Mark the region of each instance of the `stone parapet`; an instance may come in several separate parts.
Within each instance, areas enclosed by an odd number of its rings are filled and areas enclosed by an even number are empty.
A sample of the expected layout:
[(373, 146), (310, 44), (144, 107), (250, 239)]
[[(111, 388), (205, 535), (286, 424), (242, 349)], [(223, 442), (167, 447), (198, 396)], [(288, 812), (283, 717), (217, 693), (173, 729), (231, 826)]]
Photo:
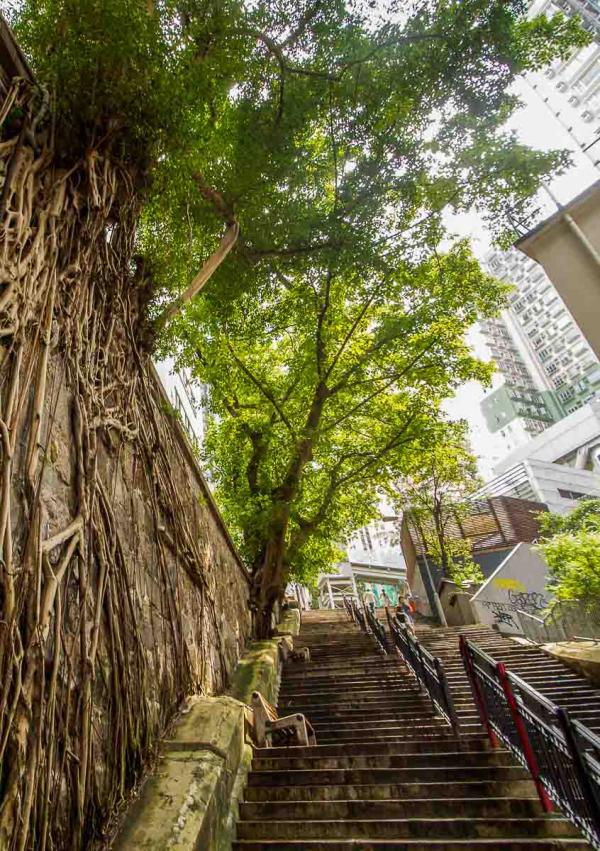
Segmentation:
[(253, 691), (259, 691), (271, 703), (276, 703), (279, 684), (281, 658), (293, 645), (293, 636), (299, 634), (300, 618), (298, 610), (288, 610), (284, 614), (274, 639), (252, 642), (234, 670), (228, 695), (217, 697), (193, 697), (176, 725), (172, 737), (163, 742), (157, 768), (144, 784), (138, 798), (129, 809), (113, 847), (117, 851), (197, 851), (228, 851), (235, 836), (239, 802), (242, 797), (252, 757), (250, 738), (252, 712), (249, 706)]

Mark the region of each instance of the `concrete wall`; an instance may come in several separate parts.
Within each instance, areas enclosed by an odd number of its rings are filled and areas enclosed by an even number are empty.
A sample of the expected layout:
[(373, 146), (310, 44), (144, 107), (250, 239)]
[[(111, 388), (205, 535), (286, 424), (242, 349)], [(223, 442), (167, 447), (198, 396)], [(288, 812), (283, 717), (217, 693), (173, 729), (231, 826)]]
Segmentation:
[(549, 511), (560, 514), (566, 514), (576, 506), (580, 497), (566, 497), (566, 493), (581, 494), (587, 497), (600, 497), (600, 475), (587, 470), (579, 470), (568, 466), (532, 460), (525, 463), (529, 478), (536, 494), (536, 498), (547, 504)]
[[(3, 288), (0, 333), (2, 520), (0, 524), (0, 737), (2, 741), (0, 847), (78, 849), (102, 835), (115, 811), (139, 781), (186, 696), (222, 694), (250, 634), (249, 580), (200, 471), (191, 446), (159, 382), (150, 358), (153, 336), (147, 317), (148, 282), (142, 264), (134, 262), (138, 176), (101, 145), (85, 159), (60, 147), (60, 160), (52, 162), (51, 115), (36, 128), (35, 89), (16, 85), (13, 94), (23, 124), (5, 122), (0, 169), (5, 177), (0, 280), (11, 284)], [(19, 64), (16, 47), (0, 25), (0, 94)]]
[(521, 542), (508, 554), (496, 570), (473, 597), (471, 602), (479, 622), (497, 627), (500, 632), (507, 634), (523, 634), (519, 622), (517, 611), (522, 610), (534, 615), (547, 606), (549, 598), (546, 586), (548, 571), (547, 565), (531, 544)]
[(471, 595), (454, 583), (446, 579), (442, 584), (439, 593), (440, 599), (444, 612), (448, 626), (459, 626), (473, 624), (478, 622), (477, 616), (473, 609), (471, 602)]
[[(530, 441), (527, 445), (513, 451), (493, 468), (497, 475), (505, 472), (518, 463), (527, 460), (537, 460), (551, 463), (572, 458), (580, 448), (600, 444), (600, 399), (595, 399), (561, 420)], [(587, 463), (590, 467), (593, 460), (588, 458)]]
[(543, 266), (597, 356), (600, 357), (600, 181), (572, 202), (564, 211), (560, 211), (515, 244), (517, 248)]

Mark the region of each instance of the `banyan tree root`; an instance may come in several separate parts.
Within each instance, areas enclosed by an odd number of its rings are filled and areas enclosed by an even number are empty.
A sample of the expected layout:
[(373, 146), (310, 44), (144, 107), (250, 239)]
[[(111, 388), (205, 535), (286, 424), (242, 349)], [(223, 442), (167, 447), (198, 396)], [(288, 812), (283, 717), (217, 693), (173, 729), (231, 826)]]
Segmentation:
[[(56, 166), (50, 129), (35, 130), (31, 90), (17, 80), (0, 111), (2, 122), (19, 107), (24, 124), (0, 143), (0, 681), (0, 849), (79, 849), (100, 836), (107, 817), (137, 777), (180, 700), (192, 690), (220, 688), (226, 675), (212, 593), (198, 536), (173, 473), (174, 440), (169, 421), (152, 392), (147, 355), (138, 344), (143, 328), (141, 288), (134, 275), (132, 259), (139, 205), (132, 176), (106, 152), (95, 151), (65, 169)], [(132, 471), (128, 536), (114, 494), (126, 463)], [(153, 521), (141, 530), (136, 493)], [(218, 648), (211, 665), (206, 664), (208, 645)], [(186, 612), (185, 598), (193, 600), (193, 616)]]

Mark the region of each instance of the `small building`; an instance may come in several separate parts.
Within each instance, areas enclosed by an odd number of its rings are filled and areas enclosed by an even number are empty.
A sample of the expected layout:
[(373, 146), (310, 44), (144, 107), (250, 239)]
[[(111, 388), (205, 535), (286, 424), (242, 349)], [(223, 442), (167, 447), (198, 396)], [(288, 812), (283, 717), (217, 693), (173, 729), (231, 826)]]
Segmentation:
[[(491, 498), (472, 500), (467, 516), (454, 515), (446, 524), (446, 534), (451, 538), (468, 540), (471, 546), (472, 558), (479, 566), (486, 580), (495, 571), (517, 544), (536, 541), (539, 533), (538, 514), (548, 508), (543, 502), (504, 496), (495, 496)], [(410, 510), (404, 513), (401, 530), (401, 544), (407, 568), (407, 579), (419, 613), (430, 616), (436, 613), (435, 593), (443, 576), (442, 571), (427, 555), (425, 540), (429, 530), (423, 527), (423, 520)]]
[(384, 591), (392, 604), (396, 602), (398, 594), (404, 590), (406, 583), (406, 570), (403, 564), (395, 566), (346, 561), (338, 564), (338, 572), (320, 575), (318, 583), (319, 608), (343, 608), (343, 596), (358, 597), (361, 587), (368, 586), (373, 591), (377, 604), (383, 604)]
[(472, 597), (470, 602), (476, 616), (477, 621), (494, 627), (502, 633), (522, 636), (523, 632), (519, 612), (537, 616), (546, 608), (551, 598), (547, 590), (548, 568), (542, 557), (530, 543), (518, 543), (506, 556), (498, 567)]

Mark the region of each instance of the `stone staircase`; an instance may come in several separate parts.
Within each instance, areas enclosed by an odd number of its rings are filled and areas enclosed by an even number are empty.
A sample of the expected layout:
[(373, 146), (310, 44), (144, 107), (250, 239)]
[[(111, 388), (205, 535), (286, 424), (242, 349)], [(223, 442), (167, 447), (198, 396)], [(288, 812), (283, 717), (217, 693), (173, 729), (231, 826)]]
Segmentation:
[[(600, 690), (592, 686), (581, 676), (533, 645), (518, 642), (481, 625), (440, 629), (416, 626), (417, 639), (434, 654), (442, 659), (453, 693), (469, 694), (467, 679), (459, 652), (459, 635), (464, 634), (496, 660), (504, 662), (508, 668), (553, 702), (569, 711), (572, 717), (578, 719), (589, 728), (600, 734)], [(468, 715), (469, 707), (464, 705), (461, 710)], [(469, 701), (471, 707), (475, 718), (473, 703)]]
[[(305, 613), (298, 645), (310, 647), (311, 663), (290, 663), (284, 668), (278, 707), (281, 715), (296, 711), (306, 714), (317, 732), (317, 747), (256, 749), (241, 812), (235, 849), (246, 851), (296, 849), (405, 849), (409, 851), (447, 851), (451, 849), (533, 851), (567, 849), (578, 851), (589, 848), (575, 828), (559, 815), (544, 815), (527, 772), (516, 764), (507, 750), (491, 750), (476, 718), (466, 681), (461, 678), (457, 648), (458, 636), (454, 630), (424, 630), (421, 637), (441, 655), (446, 653), (465, 730), (459, 740), (432, 711), (430, 701), (419, 693), (395, 657), (379, 655), (371, 638), (362, 634), (342, 611), (317, 611)], [(483, 637), (495, 640), (496, 635), (489, 629)]]

